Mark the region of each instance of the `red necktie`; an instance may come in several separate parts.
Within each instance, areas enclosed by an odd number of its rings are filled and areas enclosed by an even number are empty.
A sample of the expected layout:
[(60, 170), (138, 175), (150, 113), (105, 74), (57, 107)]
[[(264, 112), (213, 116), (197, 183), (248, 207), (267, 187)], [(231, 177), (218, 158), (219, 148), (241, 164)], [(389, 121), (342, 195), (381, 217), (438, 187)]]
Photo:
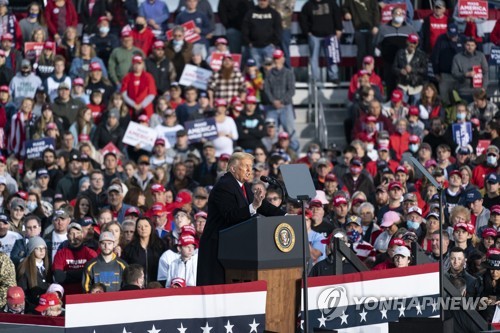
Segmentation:
[(243, 194), (245, 198), (245, 200), (246, 198), (248, 202), (248, 199), (246, 191), (244, 184), (242, 184), (241, 189), (242, 187)]

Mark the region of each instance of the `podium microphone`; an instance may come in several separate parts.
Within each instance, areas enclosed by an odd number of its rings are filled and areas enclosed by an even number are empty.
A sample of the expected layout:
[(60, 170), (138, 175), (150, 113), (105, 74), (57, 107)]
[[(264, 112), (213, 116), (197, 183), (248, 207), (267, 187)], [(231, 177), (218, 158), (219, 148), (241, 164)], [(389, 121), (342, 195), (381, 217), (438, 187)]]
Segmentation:
[(282, 184), (276, 179), (271, 177), (263, 176), (261, 176), (260, 179), (263, 182), (271, 184), (276, 186), (279, 187), (282, 193), (282, 202), (285, 202), (286, 198), (286, 194), (285, 189), (284, 189)]

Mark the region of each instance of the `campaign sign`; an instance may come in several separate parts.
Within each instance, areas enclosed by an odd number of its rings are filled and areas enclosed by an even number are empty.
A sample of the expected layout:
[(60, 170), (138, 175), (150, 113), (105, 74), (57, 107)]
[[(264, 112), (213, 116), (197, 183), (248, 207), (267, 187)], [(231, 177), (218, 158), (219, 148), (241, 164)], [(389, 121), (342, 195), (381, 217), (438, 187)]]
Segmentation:
[(493, 65), (500, 65), (500, 47), (494, 46), (493, 46), (490, 51), (490, 64)]
[(52, 138), (43, 138), (41, 139), (35, 140), (31, 140), (27, 141), (26, 146), (26, 154), (25, 154), (27, 159), (40, 159), (42, 156), (43, 151), (48, 148), (55, 149), (55, 140)]
[(381, 23), (383, 24), (388, 22), (392, 20), (392, 12), (394, 8), (400, 8), (404, 10), (406, 13), (407, 9), (406, 4), (402, 3), (395, 3), (391, 4), (387, 4), (382, 8), (381, 9)]
[(467, 122), (459, 124), (454, 124), (452, 125), (453, 137), (454, 142), (459, 146), (465, 146), (469, 145), (472, 141), (472, 127), (470, 122)]
[(203, 139), (210, 141), (218, 136), (218, 132), (215, 121), (215, 118), (207, 118), (205, 119), (201, 119), (190, 121), (185, 122), (185, 127), (190, 143), (194, 143), (199, 142)]
[(458, 0), (458, 13), (459, 17), (471, 17), (475, 18), (488, 19), (488, 1), (462, 0)]
[(212, 73), (211, 71), (206, 69), (189, 64), (185, 65), (185, 66), (180, 79), (179, 84), (186, 86), (193, 86), (198, 89), (203, 90), (207, 90), (207, 85)]
[[(43, 51), (44, 47), (44, 43), (42, 42), (28, 42), (24, 43), (24, 50), (25, 58), (30, 59), (28, 60), (33, 61), (38, 64), (38, 60)], [(56, 50), (55, 47), (55, 43), (53, 51), (55, 55)]]
[[(215, 52), (211, 54), (210, 66), (212, 70), (216, 72), (219, 71), (222, 65), (223, 57), (226, 54), (219, 52)], [(241, 58), (241, 54), (231, 54), (231, 56), (234, 62), (234, 66), (235, 70), (240, 68)]]
[[(186, 42), (193, 43), (201, 39), (200, 35), (193, 30), (197, 27), (196, 26), (193, 20), (191, 20), (181, 25), (183, 26), (185, 31), (185, 35), (184, 39)], [(166, 34), (167, 40), (172, 40), (173, 38), (173, 29), (169, 30), (168, 30)]]
[(122, 156), (122, 154), (118, 148), (111, 142), (110, 142), (104, 146), (100, 151), (102, 156), (104, 157), (105, 155), (109, 153), (113, 153), (118, 156)]
[(140, 148), (150, 152), (152, 151), (155, 141), (157, 137), (157, 132), (153, 129), (139, 124), (131, 121), (128, 126), (123, 138), (123, 142), (131, 146)]
[(481, 88), (483, 85), (483, 74), (481, 66), (473, 66), (472, 70), (473, 68), (474, 75), (472, 79), (473, 81), (473, 88)]
[(478, 141), (478, 145), (476, 148), (476, 155), (479, 156), (483, 154), (487, 149), (487, 147), (489, 147), (491, 143), (491, 140), (480, 140)]

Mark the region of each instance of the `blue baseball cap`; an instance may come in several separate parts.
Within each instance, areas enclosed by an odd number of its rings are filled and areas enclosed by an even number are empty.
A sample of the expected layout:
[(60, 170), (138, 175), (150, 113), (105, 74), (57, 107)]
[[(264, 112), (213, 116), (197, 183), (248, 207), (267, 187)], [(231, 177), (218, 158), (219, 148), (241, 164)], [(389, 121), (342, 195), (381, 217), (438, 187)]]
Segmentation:
[(469, 204), (481, 199), (482, 199), (482, 197), (481, 193), (477, 190), (474, 189), (466, 193), (466, 200), (467, 204)]
[(256, 62), (253, 58), (249, 58), (246, 63), (247, 68), (248, 67), (251, 67), (256, 66)]
[(497, 184), (499, 182), (499, 178), (497, 174), (493, 173), (489, 173), (491, 174), (487, 175), (485, 181), (488, 183), (493, 184)]
[(458, 26), (454, 23), (449, 23), (447, 28), (447, 32), (448, 36), (453, 37), (459, 36), (458, 35)]
[(49, 176), (49, 174), (47, 169), (43, 168), (42, 169), (38, 169), (36, 172), (36, 178), (40, 178), (44, 176), (50, 177)]

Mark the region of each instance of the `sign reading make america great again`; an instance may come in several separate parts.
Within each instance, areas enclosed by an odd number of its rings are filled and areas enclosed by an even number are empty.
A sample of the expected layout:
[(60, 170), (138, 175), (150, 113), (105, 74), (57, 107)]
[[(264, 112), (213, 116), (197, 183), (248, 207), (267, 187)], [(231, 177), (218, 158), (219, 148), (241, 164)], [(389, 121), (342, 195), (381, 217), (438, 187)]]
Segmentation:
[(477, 18), (488, 19), (488, 1), (460, 0), (458, 3), (458, 13), (459, 17), (468, 17)]
[(190, 143), (194, 143), (199, 142), (203, 139), (207, 140), (211, 140), (217, 137), (218, 135), (217, 127), (215, 122), (215, 118), (205, 118), (207, 119), (202, 119), (190, 121), (185, 122), (185, 127)]

